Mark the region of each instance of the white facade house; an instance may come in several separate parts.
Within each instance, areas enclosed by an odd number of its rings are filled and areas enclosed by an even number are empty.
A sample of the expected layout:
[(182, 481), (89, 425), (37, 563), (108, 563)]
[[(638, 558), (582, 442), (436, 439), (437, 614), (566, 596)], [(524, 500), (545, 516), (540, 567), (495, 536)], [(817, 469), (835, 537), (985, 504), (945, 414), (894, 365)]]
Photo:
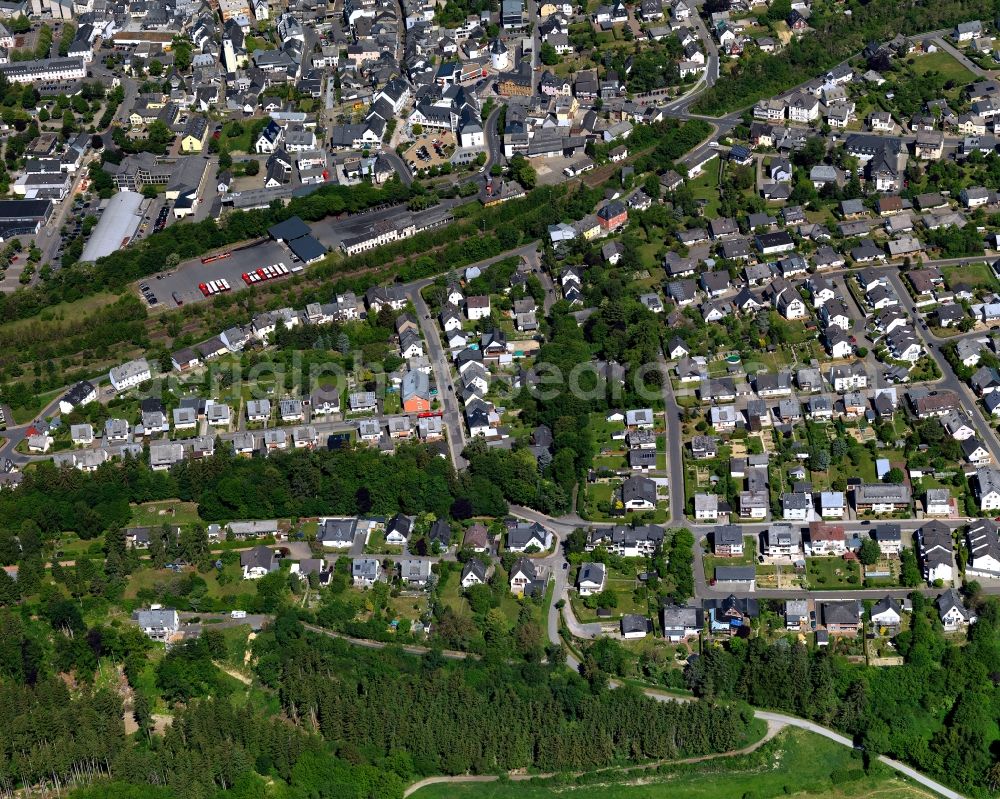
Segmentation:
[(116, 391), (123, 391), (141, 384), (151, 379), (152, 375), (150, 367), (146, 359), (140, 358), (112, 368), (109, 373), (109, 380)]
[(1000, 471), (996, 467), (988, 466), (976, 470), (980, 509), (984, 511), (993, 511), (1000, 510)]
[(1000, 577), (1000, 535), (997, 523), (990, 519), (983, 519), (972, 522), (967, 532), (967, 538), (969, 550), (969, 559), (966, 569), (966, 577), (984, 577), (996, 579)]
[(588, 596), (599, 593), (604, 590), (607, 578), (605, 565), (601, 563), (586, 562), (581, 565), (577, 581), (577, 585), (578, 591), (581, 596)]
[(87, 77), (85, 60), (81, 57), (69, 57), (65, 58), (48, 58), (0, 64), (0, 73), (13, 83), (30, 84), (81, 80)]

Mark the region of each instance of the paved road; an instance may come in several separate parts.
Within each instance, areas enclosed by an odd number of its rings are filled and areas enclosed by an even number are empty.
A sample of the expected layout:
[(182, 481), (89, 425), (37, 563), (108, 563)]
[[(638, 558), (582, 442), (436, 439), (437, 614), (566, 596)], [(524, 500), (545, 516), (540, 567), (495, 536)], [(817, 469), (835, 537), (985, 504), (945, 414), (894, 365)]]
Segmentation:
[(498, 130), (498, 122), (502, 107), (499, 105), (491, 111), (485, 123), (486, 143), (488, 155), (488, 159), (485, 165), (484, 173), (488, 174), (494, 164), (501, 164), (505, 163), (504, 151), (501, 136)]
[(412, 184), (413, 178), (409, 165), (392, 149), (387, 147), (382, 150), (382, 153), (392, 164), (404, 185), (409, 186)]
[(450, 455), (456, 471), (464, 471), (468, 466), (468, 461), (461, 455), (466, 443), (464, 421), (452, 378), (449, 360), (442, 343), (436, 318), (432, 316), (420, 291), (433, 280), (426, 280), (410, 285), (407, 292), (414, 306), (420, 327), (428, 346), (428, 354), (434, 373)]
[(707, 52), (706, 67), (704, 75), (707, 88), (713, 86), (719, 78), (719, 69), (720, 63), (718, 47), (714, 38), (708, 30), (701, 15), (703, 3), (699, 3), (693, 11), (692, 18), (694, 22), (696, 31), (700, 37)]
[(684, 524), (685, 504), (682, 426), (680, 420), (681, 411), (676, 401), (668, 367), (661, 353), (660, 363), (663, 374), (663, 390), (668, 473), (668, 487), (670, 494), (670, 502), (668, 524)]

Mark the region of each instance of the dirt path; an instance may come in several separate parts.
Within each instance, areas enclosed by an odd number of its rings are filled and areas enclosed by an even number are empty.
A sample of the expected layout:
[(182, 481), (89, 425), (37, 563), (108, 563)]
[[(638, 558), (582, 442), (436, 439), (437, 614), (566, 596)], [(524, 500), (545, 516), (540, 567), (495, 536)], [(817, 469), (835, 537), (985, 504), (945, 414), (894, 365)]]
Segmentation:
[[(753, 743), (740, 749), (722, 753), (718, 753), (683, 759), (667, 759), (654, 761), (632, 767), (633, 770), (647, 770), (670, 764), (691, 764), (719, 758), (730, 757), (751, 753), (775, 737), (786, 725), (782, 722), (768, 721), (765, 735)], [(405, 799), (425, 787), (436, 784), (483, 783), (498, 781), (499, 775), (458, 775), (456, 776), (436, 776), (423, 779), (407, 787), (403, 795)], [(512, 781), (524, 781), (536, 778), (544, 779), (554, 777), (556, 773), (526, 773), (522, 771), (508, 773), (507, 778)], [(618, 770), (619, 766), (606, 769), (599, 769), (594, 772), (573, 772), (568, 776), (577, 777), (585, 773), (599, 773), (603, 771)]]
[(239, 681), (245, 685), (248, 686), (252, 685), (252, 679), (238, 671), (226, 665), (216, 661), (213, 661), (217, 667), (228, 675)]

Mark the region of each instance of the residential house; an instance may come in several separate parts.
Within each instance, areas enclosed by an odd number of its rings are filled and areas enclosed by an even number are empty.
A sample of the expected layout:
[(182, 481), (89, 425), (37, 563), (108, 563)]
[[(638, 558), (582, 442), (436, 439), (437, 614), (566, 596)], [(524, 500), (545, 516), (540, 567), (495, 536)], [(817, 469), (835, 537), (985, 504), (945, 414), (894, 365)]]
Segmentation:
[(763, 545), (761, 554), (769, 558), (799, 558), (802, 553), (802, 540), (801, 533), (798, 527), (790, 524), (775, 522), (770, 525), (763, 535)]
[(855, 636), (862, 631), (862, 605), (858, 600), (843, 601), (825, 602), (821, 605), (823, 624), (829, 635)]
[(605, 588), (607, 577), (606, 568), (603, 563), (585, 562), (580, 567), (577, 579), (577, 588), (580, 596), (588, 596), (602, 592)]
[(381, 564), (377, 558), (366, 557), (352, 559), (351, 568), (352, 582), (355, 587), (362, 588), (370, 588), (381, 579), (382, 571)]
[(744, 539), (742, 529), (737, 525), (720, 525), (713, 530), (713, 554), (722, 557), (742, 557), (744, 553)]
[(966, 535), (968, 544), (969, 558), (966, 568), (966, 578), (975, 577), (983, 577), (993, 579), (1000, 578), (1000, 529), (992, 519), (982, 519), (974, 521), (969, 525)]
[(510, 592), (518, 596), (531, 595), (543, 595), (545, 588), (545, 582), (539, 570), (539, 566), (531, 559), (522, 557), (517, 560), (510, 571)]
[(409, 540), (413, 530), (413, 519), (402, 514), (395, 514), (386, 525), (385, 532), (385, 543), (391, 546), (404, 546)]
[(661, 626), (665, 638), (672, 643), (679, 643), (699, 635), (704, 626), (703, 611), (699, 608), (666, 603), (661, 607)]
[(966, 608), (959, 593), (954, 588), (950, 588), (937, 598), (936, 604), (943, 627), (946, 632), (954, 632), (967, 627), (976, 621), (976, 617), (972, 611)]
[(896, 524), (880, 524), (874, 528), (872, 535), (879, 547), (880, 553), (884, 556), (898, 556), (902, 549), (902, 535), (900, 526)]
[(903, 603), (891, 596), (887, 596), (873, 604), (871, 611), (871, 621), (874, 626), (890, 628), (894, 629), (899, 627), (902, 621), (902, 616), (904, 609)]
[(843, 526), (824, 522), (814, 522), (809, 525), (808, 532), (808, 539), (805, 546), (805, 552), (807, 556), (842, 556), (846, 550), (846, 534)]
[(240, 553), (240, 561), (244, 579), (258, 579), (278, 569), (278, 564), (274, 551), (264, 545)]
[(909, 486), (905, 484), (876, 484), (863, 483), (854, 486), (854, 499), (855, 507), (858, 513), (885, 514), (909, 509), (911, 496)]
[(939, 580), (949, 583), (953, 578), (953, 552), (951, 532), (947, 526), (937, 521), (932, 521), (922, 526), (917, 533), (917, 538), (924, 576), (931, 584)]
[(508, 527), (506, 541), (506, 550), (514, 552), (522, 552), (533, 551), (544, 552), (551, 549), (553, 539), (551, 531), (537, 523), (518, 522)]

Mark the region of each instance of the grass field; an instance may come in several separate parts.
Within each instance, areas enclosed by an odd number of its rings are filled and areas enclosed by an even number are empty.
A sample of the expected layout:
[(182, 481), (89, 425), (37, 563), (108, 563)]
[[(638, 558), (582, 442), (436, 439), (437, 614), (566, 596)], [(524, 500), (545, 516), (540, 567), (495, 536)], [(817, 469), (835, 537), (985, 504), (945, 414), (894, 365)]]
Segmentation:
[(77, 322), (106, 306), (118, 300), (119, 295), (108, 292), (102, 292), (76, 301), (60, 303), (47, 308), (40, 312), (38, 316), (25, 319), (10, 321), (0, 325), (0, 334), (3, 338), (8, 339), (18, 332), (36, 326), (41, 322)]
[(176, 525), (193, 524), (200, 520), (198, 512), (197, 503), (174, 500), (154, 502), (133, 506), (132, 524), (136, 526), (152, 526), (166, 524)]
[(718, 169), (718, 161), (713, 161), (706, 166), (703, 174), (690, 181), (688, 185), (692, 192), (693, 197), (697, 200), (707, 200), (704, 211), (705, 218), (717, 217), (720, 204), (719, 196)]
[(984, 262), (944, 267), (942, 273), (949, 287), (963, 283), (974, 289), (981, 288), (992, 290), (1000, 289), (1000, 281), (997, 280), (989, 266)]
[(29, 423), (36, 419), (42, 410), (53, 400), (64, 393), (65, 389), (57, 389), (39, 395), (36, 402), (27, 407), (15, 407), (11, 409), (13, 418), (12, 422), (8, 421), (9, 424), (20, 425)]
[[(231, 581), (221, 586), (219, 582), (215, 570), (198, 574), (206, 583), (206, 594), (209, 599), (219, 601), (223, 607), (240, 607), (237, 600), (244, 597), (250, 597), (256, 595), (256, 581), (241, 579), (241, 570), (238, 562), (225, 566)], [(169, 586), (177, 584), (191, 572), (175, 573), (166, 569), (142, 568), (131, 574), (123, 595), (125, 599), (135, 599), (142, 590), (155, 590), (161, 586)]]
[(914, 61), (914, 69), (921, 74), (926, 74), (932, 71), (938, 72), (947, 80), (951, 80), (958, 84), (963, 86), (975, 80), (975, 76), (952, 56), (948, 52), (940, 51), (920, 56)]
[[(815, 590), (862, 588), (860, 566), (856, 561), (846, 561), (841, 558), (831, 557), (816, 557), (807, 559), (807, 576), (810, 587)], [(850, 577), (855, 577), (855, 581), (851, 582)]]
[[(861, 764), (852, 751), (811, 733), (796, 730), (784, 732), (756, 752), (742, 756), (717, 758), (694, 764), (664, 767), (658, 770), (609, 771), (580, 778), (576, 784), (566, 780), (449, 784), (429, 786), (412, 794), (417, 799), (549, 799), (559, 796), (574, 799), (737, 799), (746, 795), (761, 799), (785, 796), (809, 796), (815, 799), (860, 799), (865, 796), (880, 799), (931, 799), (932, 794), (888, 773), (864, 774)], [(834, 785), (831, 776), (836, 773), (857, 777)]]

